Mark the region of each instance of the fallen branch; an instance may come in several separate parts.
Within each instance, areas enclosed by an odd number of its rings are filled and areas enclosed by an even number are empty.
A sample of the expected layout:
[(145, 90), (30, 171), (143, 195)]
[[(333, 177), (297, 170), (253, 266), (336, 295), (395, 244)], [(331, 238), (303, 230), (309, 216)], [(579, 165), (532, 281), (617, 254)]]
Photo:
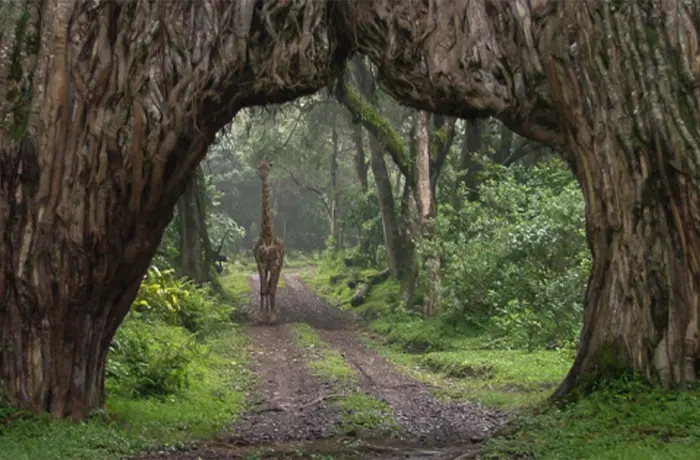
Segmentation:
[(335, 394), (323, 395), (307, 403), (297, 407), (293, 410), (300, 410), (314, 405), (329, 399), (335, 399), (346, 396), (348, 393), (333, 393)]
[(354, 283), (348, 286), (352, 288), (358, 286), (356, 291), (350, 300), (350, 305), (355, 307), (363, 304), (369, 295), (373, 286), (385, 281), (390, 276), (390, 270), (387, 268), (381, 272), (370, 276), (364, 281), (358, 284)]

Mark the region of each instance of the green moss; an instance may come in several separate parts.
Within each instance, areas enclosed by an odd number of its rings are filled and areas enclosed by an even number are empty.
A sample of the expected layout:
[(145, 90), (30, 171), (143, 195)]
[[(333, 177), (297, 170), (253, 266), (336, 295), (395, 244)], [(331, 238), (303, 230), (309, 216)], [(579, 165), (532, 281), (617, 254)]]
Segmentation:
[(388, 143), (387, 148), (391, 149), (396, 152), (403, 154), (406, 150), (402, 137), (390, 126), (389, 122), (382, 117), (374, 108), (373, 106), (365, 101), (356, 90), (347, 84), (347, 96), (356, 107), (360, 118), (364, 121), (378, 128), (381, 133), (383, 138)]
[[(11, 62), (8, 75), (8, 79), (11, 83), (7, 93), (7, 99), (10, 103), (11, 109), (13, 116), (10, 122), (0, 121), (0, 128), (4, 130), (12, 139), (18, 140), (22, 138), (26, 129), (29, 117), (28, 102), (31, 97), (31, 88), (25, 85), (31, 80), (31, 76), (24, 76), (21, 61), (21, 55), (23, 48), (29, 53), (35, 53), (38, 49), (38, 40), (34, 34), (27, 35), (27, 27), (30, 17), (29, 13), (25, 11), (18, 20), (15, 28), (16, 40), (15, 46), (10, 57)], [(24, 80), (25, 86), (22, 85)]]

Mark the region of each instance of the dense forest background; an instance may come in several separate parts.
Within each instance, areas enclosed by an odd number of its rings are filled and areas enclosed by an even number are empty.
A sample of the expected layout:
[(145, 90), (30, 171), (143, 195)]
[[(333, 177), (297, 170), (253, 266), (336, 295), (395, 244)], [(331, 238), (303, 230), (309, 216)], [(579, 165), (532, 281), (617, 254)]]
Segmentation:
[[(493, 347), (537, 348), (574, 347), (581, 325), (583, 296), (590, 270), (590, 255), (585, 238), (584, 203), (578, 184), (566, 165), (549, 148), (519, 136), (494, 119), (455, 120), (430, 115), (428, 158), (430, 169), (428, 201), (434, 201), (434, 210), (425, 218), (418, 206), (421, 179), (415, 169), (420, 160), (416, 129), (419, 112), (402, 106), (373, 86), (365, 99), (349, 84), (345, 87), (357, 106), (344, 95), (325, 92), (284, 105), (249, 109), (241, 113), (220, 135), (201, 166), (194, 200), (202, 206), (201, 223), (183, 213), (188, 195), (183, 196), (161, 245), (163, 258), (154, 262), (178, 267), (183, 275), (192, 275), (177, 258), (196, 250), (198, 254), (185, 257), (209, 265), (219, 255), (225, 255), (229, 262), (248, 258), (259, 235), (260, 185), (256, 167), (261, 158), (272, 160), (272, 212), (276, 234), (283, 240), (289, 257), (305, 256), (339, 270), (391, 269), (399, 285), (400, 312), (428, 319), (446, 329), (433, 339), (447, 333), (486, 333)], [(188, 242), (183, 233), (198, 233), (205, 243)], [(391, 258), (396, 258), (404, 270), (393, 270)], [(425, 311), (426, 304), (436, 304), (432, 311)], [(438, 267), (435, 273), (430, 273), (433, 260)], [(364, 62), (357, 66), (369, 73)]]

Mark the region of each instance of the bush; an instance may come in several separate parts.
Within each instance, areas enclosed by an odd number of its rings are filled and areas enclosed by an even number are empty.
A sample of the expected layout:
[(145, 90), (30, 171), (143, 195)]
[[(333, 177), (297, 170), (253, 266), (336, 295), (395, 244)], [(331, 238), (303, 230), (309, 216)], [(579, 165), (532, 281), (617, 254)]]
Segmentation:
[(111, 345), (107, 367), (108, 383), (113, 391), (129, 397), (169, 396), (179, 392), (186, 387), (190, 364), (204, 352), (203, 339), (221, 330), (229, 325), (232, 309), (230, 304), (218, 301), (210, 288), (199, 288), (189, 280), (175, 278), (173, 269), (161, 270), (152, 265), (145, 277), (131, 311), (119, 329)]
[(202, 351), (194, 337), (183, 328), (166, 324), (160, 321), (145, 322), (136, 315), (130, 315), (117, 332), (110, 348), (107, 372), (108, 383), (111, 390), (128, 397), (168, 396), (179, 392), (187, 385), (188, 366)]
[(467, 203), (458, 211), (450, 206), (441, 206), (438, 224), (444, 267), (444, 312), (447, 323), (461, 323), (487, 331), (493, 339), (492, 346), (534, 349), (538, 347), (572, 345), (578, 336), (582, 317), (582, 300), (590, 269), (590, 253), (585, 239), (584, 204), (578, 184), (562, 162), (555, 160), (530, 168), (504, 168), (486, 164), (479, 203)]
[(231, 315), (233, 309), (231, 305), (227, 303), (214, 301), (215, 296), (210, 287), (198, 288), (192, 281), (185, 278), (176, 278), (173, 269), (161, 270), (152, 265), (149, 270), (141, 286), (136, 300), (133, 305), (133, 310), (140, 314), (145, 321), (159, 320), (175, 326), (181, 326), (191, 332), (196, 333), (200, 336), (211, 332), (218, 327), (226, 324)]

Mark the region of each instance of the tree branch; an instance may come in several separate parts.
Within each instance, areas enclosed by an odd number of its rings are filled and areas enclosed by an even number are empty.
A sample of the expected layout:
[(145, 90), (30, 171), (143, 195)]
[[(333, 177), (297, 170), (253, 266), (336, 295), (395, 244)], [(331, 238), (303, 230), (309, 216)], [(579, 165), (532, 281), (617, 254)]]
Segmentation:
[(430, 178), (431, 186), (435, 186), (436, 183), (447, 156), (448, 155), (454, 140), (456, 132), (456, 118), (452, 117), (447, 117), (444, 121), (443, 125), (436, 134), (436, 140), (434, 147), (436, 152), (435, 157), (431, 162), (430, 173)]
[(340, 76), (337, 81), (335, 91), (335, 95), (337, 100), (350, 111), (355, 122), (360, 122), (365, 129), (379, 141), (390, 155), (394, 162), (405, 177), (411, 177), (411, 172), (405, 152), (405, 147), (401, 137), (375, 109), (371, 104), (365, 101), (359, 93), (346, 82), (344, 76)]
[(511, 153), (509, 157), (504, 160), (502, 164), (507, 167), (522, 159), (538, 150), (542, 146), (539, 143), (526, 139)]
[(312, 192), (317, 195), (323, 204), (329, 216), (330, 216), (331, 212), (331, 208), (326, 199), (323, 192), (317, 188), (314, 187), (307, 184), (303, 183), (295, 177), (292, 171), (287, 169), (282, 166), (277, 167), (281, 169), (288, 173), (291, 179), (299, 186), (307, 190)]

